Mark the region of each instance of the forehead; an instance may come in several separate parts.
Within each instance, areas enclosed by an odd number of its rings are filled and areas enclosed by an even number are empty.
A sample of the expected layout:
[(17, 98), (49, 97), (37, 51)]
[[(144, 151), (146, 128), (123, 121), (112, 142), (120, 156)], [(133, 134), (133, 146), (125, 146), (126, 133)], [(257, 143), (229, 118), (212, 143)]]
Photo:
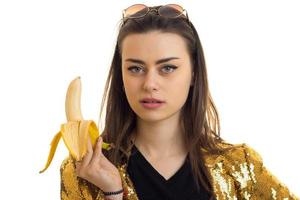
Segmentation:
[(186, 43), (183, 37), (175, 33), (164, 33), (157, 31), (151, 31), (153, 32), (143, 33), (131, 34), (125, 37), (122, 43), (122, 59), (125, 59), (129, 57), (137, 57), (147, 59), (151, 59), (152, 57), (156, 59), (159, 57), (167, 57), (174, 56), (181, 57), (188, 56), (188, 53)]

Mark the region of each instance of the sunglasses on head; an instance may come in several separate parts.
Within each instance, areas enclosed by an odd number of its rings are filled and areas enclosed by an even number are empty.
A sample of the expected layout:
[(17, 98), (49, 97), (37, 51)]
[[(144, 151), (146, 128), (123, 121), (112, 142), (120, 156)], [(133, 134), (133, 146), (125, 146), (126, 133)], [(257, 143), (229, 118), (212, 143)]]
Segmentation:
[[(151, 7), (149, 7), (143, 4), (135, 4), (123, 10), (123, 23), (124, 23), (126, 19), (140, 18), (146, 16), (149, 12), (153, 10), (157, 12), (159, 16), (165, 17), (168, 18), (177, 18), (183, 15), (187, 18), (188, 22), (189, 21), (187, 11), (177, 4), (169, 4), (161, 6), (157, 8)], [(185, 15), (184, 13), (185, 11)]]

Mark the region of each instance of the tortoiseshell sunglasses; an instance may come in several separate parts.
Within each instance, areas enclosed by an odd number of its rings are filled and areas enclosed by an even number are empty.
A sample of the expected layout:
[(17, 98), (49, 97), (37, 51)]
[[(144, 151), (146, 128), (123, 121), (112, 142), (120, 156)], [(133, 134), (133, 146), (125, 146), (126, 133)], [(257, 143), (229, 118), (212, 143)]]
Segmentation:
[(177, 4), (169, 4), (158, 7), (157, 9), (153, 7), (149, 7), (143, 4), (134, 4), (123, 10), (123, 24), (124, 24), (126, 19), (138, 18), (143, 17), (148, 14), (151, 10), (153, 10), (157, 11), (158, 15), (169, 18), (177, 18), (183, 15), (185, 15), (188, 21), (190, 23), (188, 16), (187, 11)]

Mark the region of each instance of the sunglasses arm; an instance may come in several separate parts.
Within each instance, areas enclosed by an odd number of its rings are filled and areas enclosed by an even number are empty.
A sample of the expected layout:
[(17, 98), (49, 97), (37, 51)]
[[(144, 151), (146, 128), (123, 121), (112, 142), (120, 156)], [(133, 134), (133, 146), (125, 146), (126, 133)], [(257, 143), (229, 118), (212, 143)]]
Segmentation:
[(122, 12), (122, 19), (124, 22), (125, 11), (124, 9)]

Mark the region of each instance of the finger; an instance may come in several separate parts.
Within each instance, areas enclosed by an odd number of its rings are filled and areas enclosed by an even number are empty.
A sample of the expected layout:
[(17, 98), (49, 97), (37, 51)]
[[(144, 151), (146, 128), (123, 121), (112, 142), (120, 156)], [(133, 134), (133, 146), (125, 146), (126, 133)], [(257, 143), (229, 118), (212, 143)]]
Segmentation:
[(91, 142), (90, 137), (88, 137), (87, 146), (87, 151), (83, 158), (81, 163), (83, 167), (88, 166), (91, 161), (93, 153), (92, 143)]
[(76, 174), (79, 175), (82, 163), (81, 161), (77, 161), (76, 160), (75, 165)]
[(103, 140), (101, 136), (99, 136), (97, 140), (97, 144), (96, 145), (94, 153), (93, 151), (92, 161), (98, 161), (103, 154), (102, 153), (102, 144)]

